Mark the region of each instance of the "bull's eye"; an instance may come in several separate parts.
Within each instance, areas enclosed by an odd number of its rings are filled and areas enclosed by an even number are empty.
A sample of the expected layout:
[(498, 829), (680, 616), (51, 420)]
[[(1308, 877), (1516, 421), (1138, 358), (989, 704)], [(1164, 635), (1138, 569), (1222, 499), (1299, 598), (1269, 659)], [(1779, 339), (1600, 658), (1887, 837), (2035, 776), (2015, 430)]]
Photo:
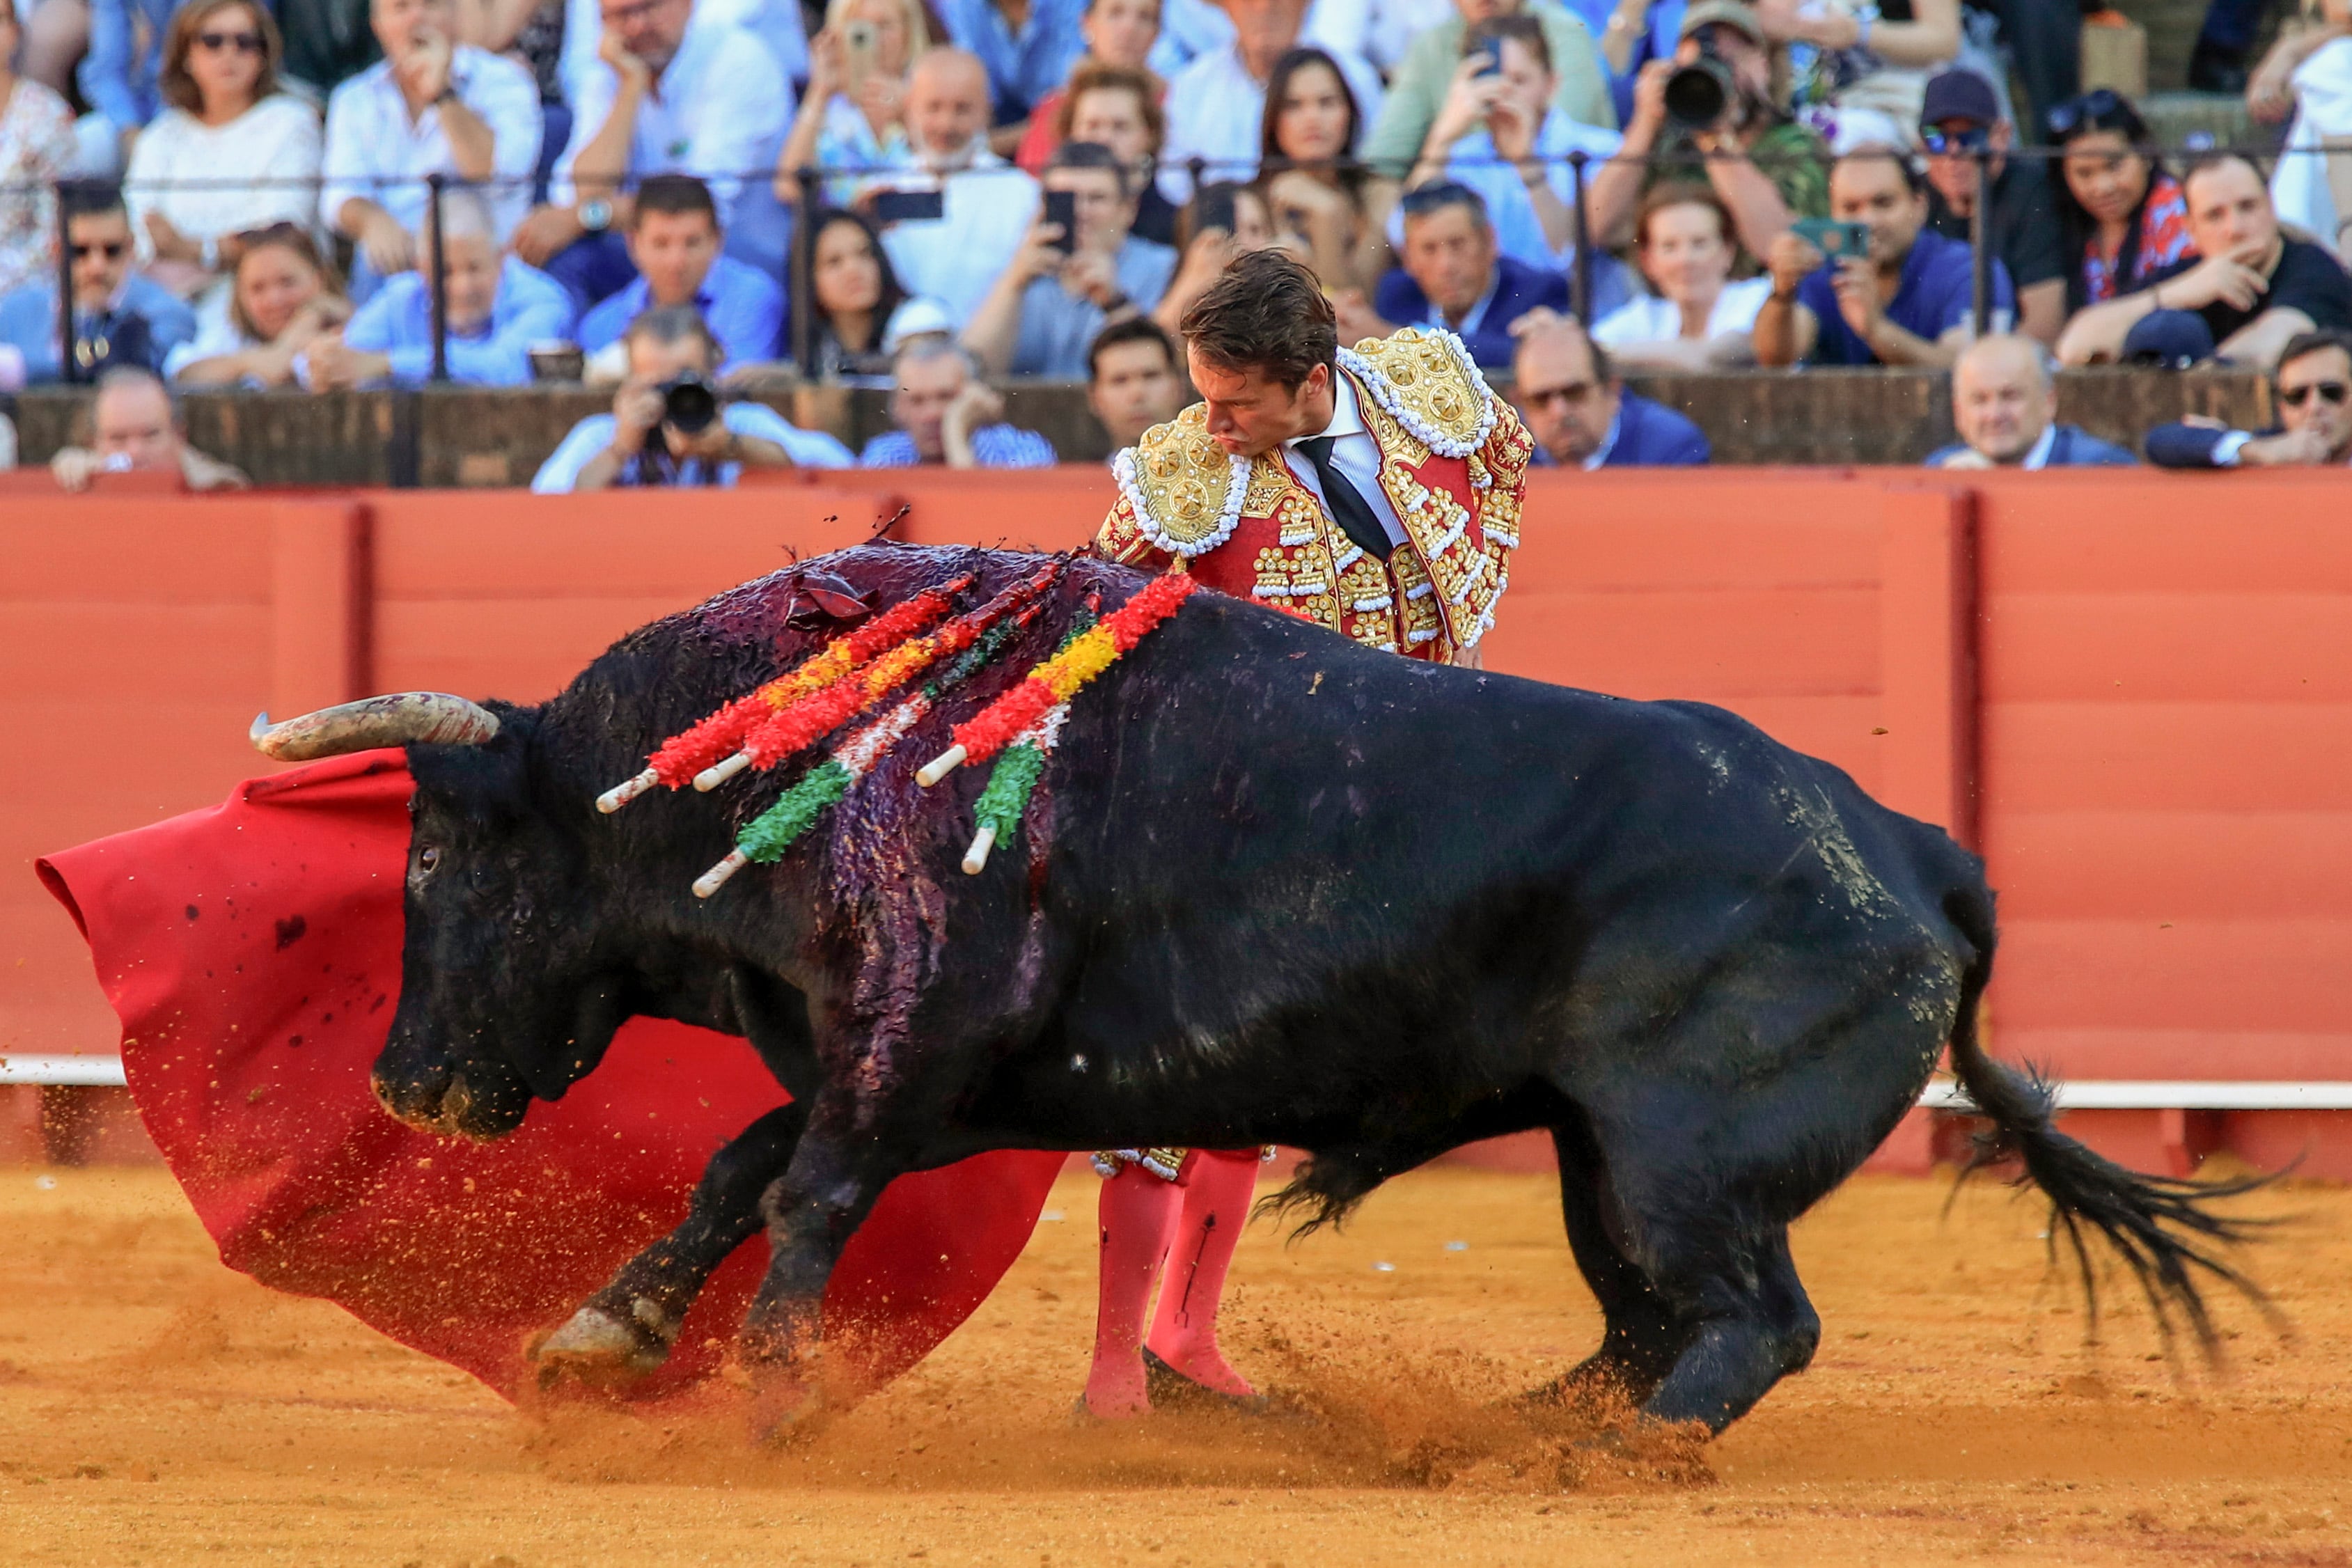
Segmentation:
[(423, 847), (418, 855), (418, 868), (420, 875), (428, 877), (434, 873), (441, 860), (442, 852), (438, 846), (429, 846)]

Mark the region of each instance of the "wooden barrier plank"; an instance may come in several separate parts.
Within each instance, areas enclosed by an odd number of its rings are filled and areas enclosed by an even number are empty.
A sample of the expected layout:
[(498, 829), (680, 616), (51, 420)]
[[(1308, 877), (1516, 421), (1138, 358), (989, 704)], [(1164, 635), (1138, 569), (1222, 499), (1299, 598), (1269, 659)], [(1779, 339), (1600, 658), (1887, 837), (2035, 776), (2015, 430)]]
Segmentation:
[(2214, 591), (2210, 593), (2004, 593), (1988, 670), (1987, 696), (1992, 701), (2189, 700), (2344, 702), (2352, 700), (2352, 599), (2343, 595)]
[(2129, 1026), (2320, 1033), (2341, 1029), (2352, 1016), (2352, 921), (2318, 917), (2263, 920), (2013, 920), (2003, 922), (1993, 1014), (2005, 1046), (2011, 1028)]
[(269, 520), (249, 501), (226, 502), (180, 498), (128, 500), (55, 495), (9, 498), (0, 510), (0, 604), (267, 605)]
[(2309, 811), (2352, 811), (2352, 704), (2258, 702), (2109, 702), (1990, 703), (1981, 722), (1985, 795), (1999, 810), (2032, 812), (2070, 809)]
[[(260, 604), (137, 604), (62, 601), (17, 603), (5, 607), (5, 635), (0, 637), (0, 692), (67, 703), (104, 704), (135, 692), (154, 702), (219, 700), (267, 694), (270, 611)], [(164, 649), (205, 650), (202, 658), (165, 656)]]
[(477, 698), (496, 697), (517, 702), (541, 702), (559, 691), (610, 645), (638, 626), (700, 603), (707, 592), (687, 592), (661, 597), (425, 600), (380, 602), (377, 607), (374, 651), (376, 683), (386, 689), (440, 689)]
[(2144, 913), (2150, 921), (2179, 918), (2274, 918), (2301, 913), (2352, 919), (2352, 813), (2223, 811), (2008, 811), (2000, 815), (1987, 834), (1986, 850), (1997, 868), (2004, 919), (2071, 919)]
[(270, 710), (283, 718), (367, 695), (370, 622), (367, 516), (356, 502), (278, 502), (272, 506)]
[(1939, 489), (1895, 489), (1881, 500), (1881, 573), (1875, 646), (1883, 727), (1876, 794), (1895, 809), (1943, 826), (1964, 845), (1977, 839), (1973, 510), (1967, 496)]
[(1854, 695), (1878, 689), (1878, 600), (1874, 591), (1846, 588), (1526, 594), (1515, 581), (1486, 644), (1492, 667), (1586, 689), (1640, 698), (1720, 693)]
[(2338, 1033), (2279, 1030), (2032, 1026), (2003, 1021), (1997, 1025), (1999, 1053), (2005, 1058), (2044, 1065), (2067, 1077), (2086, 1079), (2157, 1079), (2236, 1081), (2352, 1081), (2352, 1028)]
[(2162, 474), (2110, 469), (2073, 475), (1974, 476), (1990, 537), (1983, 560), (1987, 597), (2023, 592), (2159, 593), (2352, 593), (2352, 552), (2344, 548), (2342, 479), (2319, 471), (2275, 470), (2249, 486), (2238, 475), (2193, 485)]

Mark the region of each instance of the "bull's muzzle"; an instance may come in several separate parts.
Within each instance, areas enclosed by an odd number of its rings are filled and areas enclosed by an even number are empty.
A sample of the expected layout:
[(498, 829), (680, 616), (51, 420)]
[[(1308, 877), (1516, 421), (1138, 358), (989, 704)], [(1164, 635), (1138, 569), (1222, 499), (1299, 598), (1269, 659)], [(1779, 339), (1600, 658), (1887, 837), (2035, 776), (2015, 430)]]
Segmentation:
[(489, 1142), (520, 1126), (529, 1096), (502, 1093), (475, 1082), (463, 1069), (452, 1068), (418, 1079), (400, 1079), (376, 1074), (371, 1083), (379, 1103), (396, 1120), (412, 1128), (438, 1136)]

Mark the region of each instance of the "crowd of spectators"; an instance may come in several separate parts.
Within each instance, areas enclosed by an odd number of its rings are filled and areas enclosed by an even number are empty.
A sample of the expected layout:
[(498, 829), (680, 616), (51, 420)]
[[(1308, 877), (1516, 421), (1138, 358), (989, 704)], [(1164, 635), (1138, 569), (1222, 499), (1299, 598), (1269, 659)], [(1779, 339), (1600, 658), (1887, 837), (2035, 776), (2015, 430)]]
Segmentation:
[[(173, 386), (328, 389), (449, 380), (510, 386), (568, 368), (614, 391), (614, 412), (582, 426), (539, 477), (541, 486), (718, 481), (763, 461), (1018, 465), (1053, 458), (1045, 438), (1004, 420), (1004, 382), (1083, 379), (1105, 430), (1128, 441), (1182, 395), (1175, 322), (1235, 254), (1282, 246), (1315, 270), (1349, 340), (1416, 325), (1449, 328), (1484, 367), (1515, 375), (1549, 462), (1705, 461), (1706, 442), (1685, 419), (1622, 388), (1616, 368), (1695, 372), (1745, 365), (1953, 367), (1963, 443), (1937, 460), (2067, 464), (2093, 450), (2050, 416), (2051, 363), (2233, 362), (2271, 370), (2288, 343), (2352, 328), (2352, 285), (2338, 251), (2352, 212), (2352, 0), (2312, 0), (2242, 84), (2250, 111), (2284, 142), (2274, 162), (2226, 153), (2168, 167), (2136, 106), (2110, 89), (2079, 90), (2072, 35), (2032, 0), (0, 0), (0, 387), (141, 369)], [(895, 426), (855, 457), (830, 441), (788, 439), (722, 394), (810, 377), (889, 388)], [(690, 430), (663, 413), (666, 386), (709, 383), (728, 412)]]

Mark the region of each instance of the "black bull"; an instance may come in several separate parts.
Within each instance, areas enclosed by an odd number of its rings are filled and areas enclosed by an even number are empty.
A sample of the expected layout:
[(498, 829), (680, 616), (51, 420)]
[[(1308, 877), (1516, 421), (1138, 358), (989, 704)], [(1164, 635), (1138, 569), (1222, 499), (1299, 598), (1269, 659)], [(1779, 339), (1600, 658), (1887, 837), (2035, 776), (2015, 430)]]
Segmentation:
[[(1293, 1144), (1311, 1155), (1277, 1205), (1335, 1219), (1384, 1180), (1470, 1140), (1538, 1128), (1555, 1141), (1568, 1241), (1606, 1317), (1600, 1351), (1549, 1392), (1627, 1395), (1652, 1419), (1721, 1429), (1812, 1354), (1820, 1325), (1791, 1264), (1787, 1226), (1854, 1170), (1916, 1100), (1947, 1043), (1961, 1083), (2056, 1207), (2055, 1234), (2113, 1243), (2165, 1320), (2175, 1308), (2210, 1342), (2199, 1275), (2243, 1281), (2200, 1247), (2238, 1233), (2183, 1184), (2129, 1173), (2053, 1131), (2049, 1090), (1983, 1054), (1973, 1024), (1994, 954), (1993, 900), (1978, 860), (1939, 831), (1877, 805), (1845, 775), (1710, 706), (1629, 700), (1377, 654), (1262, 608), (1206, 593), (1079, 696), (1024, 834), (974, 878), (957, 871), (983, 768), (918, 792), (910, 772), (1011, 675), (985, 676), (898, 748), (780, 864), (751, 868), (705, 903), (688, 887), (794, 770), (599, 816), (591, 803), (665, 739), (836, 635), (844, 586), (883, 605), (975, 565), (991, 593), (1038, 563), (1034, 556), (875, 545), (810, 562), (627, 637), (544, 706), (496, 709), (497, 735), (476, 744), (416, 743), (403, 995), (375, 1082), (394, 1115), (446, 1131), (496, 1138), (591, 1070), (625, 1016), (651, 1013), (746, 1035), (794, 1098), (716, 1157), (680, 1229), (630, 1262), (545, 1348), (578, 1370), (618, 1375), (658, 1362), (709, 1271), (765, 1222), (773, 1254), (741, 1347), (781, 1417), (809, 1406), (820, 1300), (840, 1251), (892, 1178), (991, 1149)], [(1052, 648), (1086, 587), (1118, 605), (1143, 578), (1082, 561), (1002, 668), (1017, 672)]]

